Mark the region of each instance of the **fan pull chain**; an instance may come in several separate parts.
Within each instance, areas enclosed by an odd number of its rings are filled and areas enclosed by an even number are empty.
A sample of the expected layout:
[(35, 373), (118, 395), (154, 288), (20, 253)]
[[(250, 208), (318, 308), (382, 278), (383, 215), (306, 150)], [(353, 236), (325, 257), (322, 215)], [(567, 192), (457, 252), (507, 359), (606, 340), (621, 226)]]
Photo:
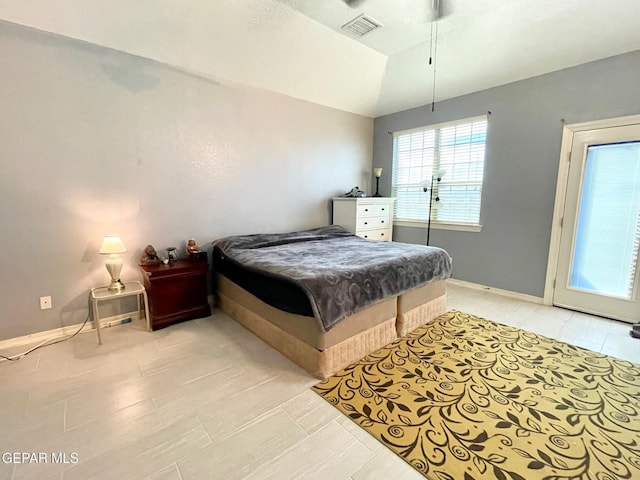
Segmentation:
[[(430, 28), (429, 55), (429, 66), (433, 65), (432, 99), (431, 111), (435, 112), (435, 102), (436, 80), (437, 43), (438, 39), (438, 23), (440, 11), (439, 0), (432, 0), (432, 5), (433, 17)], [(435, 25), (435, 32), (434, 29), (434, 23)]]
[[(435, 31), (435, 43), (433, 51), (433, 71), (432, 94), (432, 107), (431, 111), (434, 112), (435, 110), (435, 103), (436, 81), (436, 68), (437, 56), (438, 28), (438, 24), (436, 20)], [(431, 63), (431, 57), (430, 59), (430, 65)]]
[(434, 22), (432, 20), (430, 27), (429, 49), (429, 60), (428, 64), (432, 66), (433, 58), (433, 24)]

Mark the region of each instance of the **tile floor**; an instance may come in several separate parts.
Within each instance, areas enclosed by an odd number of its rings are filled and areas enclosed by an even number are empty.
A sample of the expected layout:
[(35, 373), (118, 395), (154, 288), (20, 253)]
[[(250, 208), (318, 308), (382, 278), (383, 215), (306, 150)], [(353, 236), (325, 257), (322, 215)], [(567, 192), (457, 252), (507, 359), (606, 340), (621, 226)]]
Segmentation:
[[(140, 326), (129, 324), (103, 330), (104, 345), (97, 346), (94, 332), (84, 333), (67, 342), (41, 349), (17, 362), (0, 362), (0, 381), (3, 403), (0, 412), (0, 479), (144, 479), (169, 480), (216, 479), (330, 479), (334, 480), (418, 479), (422, 476), (308, 389), (317, 381), (219, 311), (210, 317), (186, 322), (150, 334)], [(640, 363), (640, 340), (631, 339), (627, 324), (516, 300), (486, 292), (449, 285), (449, 307), (533, 331), (594, 350)], [(24, 452), (41, 461), (29, 463), (32, 458), (21, 459)]]

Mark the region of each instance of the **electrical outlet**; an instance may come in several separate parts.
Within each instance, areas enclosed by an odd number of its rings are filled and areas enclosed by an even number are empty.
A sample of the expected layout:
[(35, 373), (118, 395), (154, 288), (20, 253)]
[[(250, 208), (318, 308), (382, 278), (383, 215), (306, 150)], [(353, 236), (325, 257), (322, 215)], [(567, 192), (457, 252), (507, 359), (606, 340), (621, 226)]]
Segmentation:
[(51, 296), (42, 296), (44, 297), (40, 297), (40, 306), (41, 310), (47, 309), (51, 309), (52, 307), (52, 301)]

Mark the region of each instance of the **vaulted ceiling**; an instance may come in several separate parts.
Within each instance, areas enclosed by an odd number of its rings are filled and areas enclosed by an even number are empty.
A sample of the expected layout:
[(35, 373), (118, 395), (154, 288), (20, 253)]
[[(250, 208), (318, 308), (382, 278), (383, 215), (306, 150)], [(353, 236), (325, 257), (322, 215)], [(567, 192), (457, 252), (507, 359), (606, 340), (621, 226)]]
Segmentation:
[[(235, 81), (351, 112), (374, 117), (432, 102), (434, 66), (428, 64), (429, 53), (435, 54), (436, 101), (461, 95), (622, 53), (640, 49), (640, 31), (637, 20), (640, 4), (635, 0), (441, 0), (441, 16), (434, 21), (431, 0), (365, 0), (350, 8), (343, 0), (58, 0), (31, 0), (27, 2), (0, 0), (0, 19), (142, 56), (211, 78)], [(384, 25), (360, 38), (339, 28), (362, 13)]]

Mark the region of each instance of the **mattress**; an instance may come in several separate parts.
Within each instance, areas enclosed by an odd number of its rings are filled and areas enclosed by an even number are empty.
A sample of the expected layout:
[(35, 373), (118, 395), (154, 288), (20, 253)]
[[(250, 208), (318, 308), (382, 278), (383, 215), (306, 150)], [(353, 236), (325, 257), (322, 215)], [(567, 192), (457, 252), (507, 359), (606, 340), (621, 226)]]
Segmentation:
[(323, 331), (312, 317), (288, 313), (272, 307), (219, 273), (216, 277), (217, 289), (217, 304), (221, 310), (298, 365), (317, 378), (323, 379), (395, 340), (400, 332), (408, 332), (440, 315), (445, 309), (444, 280), (419, 288), (400, 296), (387, 299), (346, 318), (327, 332)]
[(397, 319), (397, 301), (395, 297), (383, 300), (370, 307), (355, 313), (346, 318), (328, 331), (323, 331), (313, 317), (296, 314), (281, 310), (264, 302), (223, 275), (217, 275), (216, 280), (218, 288), (218, 294), (246, 307), (247, 309), (268, 320), (279, 328), (304, 342), (314, 348), (321, 351), (336, 345), (353, 336), (390, 319)]
[(446, 311), (446, 280), (438, 280), (412, 290), (397, 297), (397, 309), (396, 330), (398, 337), (404, 337), (410, 332), (423, 325), (429, 322)]
[(313, 311), (308, 297), (305, 292), (293, 283), (286, 280), (243, 268), (242, 266), (227, 260), (219, 249), (214, 248), (212, 254), (212, 263), (214, 272), (222, 275), (267, 304), (282, 311), (302, 316), (313, 317)]
[[(404, 334), (445, 311), (445, 278), (450, 277), (451, 259), (444, 250), (430, 247), (360, 239), (337, 225), (286, 234), (251, 235), (228, 237), (214, 242), (213, 259), (214, 280), (218, 306), (231, 317), (317, 378), (324, 378), (390, 343), (400, 334)], [(332, 315), (329, 321), (322, 316), (328, 312)], [(328, 311), (320, 308), (328, 305)]]
[(451, 259), (445, 251), (439, 248), (393, 242), (382, 242), (362, 239), (336, 225), (282, 234), (260, 234), (228, 237), (214, 241), (214, 270), (222, 273), (266, 303), (286, 312), (315, 317), (323, 330), (328, 331), (347, 316), (387, 298), (398, 296), (427, 283), (449, 277), (451, 272)]
[(325, 379), (341, 369), (392, 342), (396, 337), (396, 298), (389, 299), (346, 318), (327, 333), (320, 330), (314, 318), (279, 311), (243, 289), (225, 277), (218, 276), (217, 304), (221, 310), (316, 378)]

